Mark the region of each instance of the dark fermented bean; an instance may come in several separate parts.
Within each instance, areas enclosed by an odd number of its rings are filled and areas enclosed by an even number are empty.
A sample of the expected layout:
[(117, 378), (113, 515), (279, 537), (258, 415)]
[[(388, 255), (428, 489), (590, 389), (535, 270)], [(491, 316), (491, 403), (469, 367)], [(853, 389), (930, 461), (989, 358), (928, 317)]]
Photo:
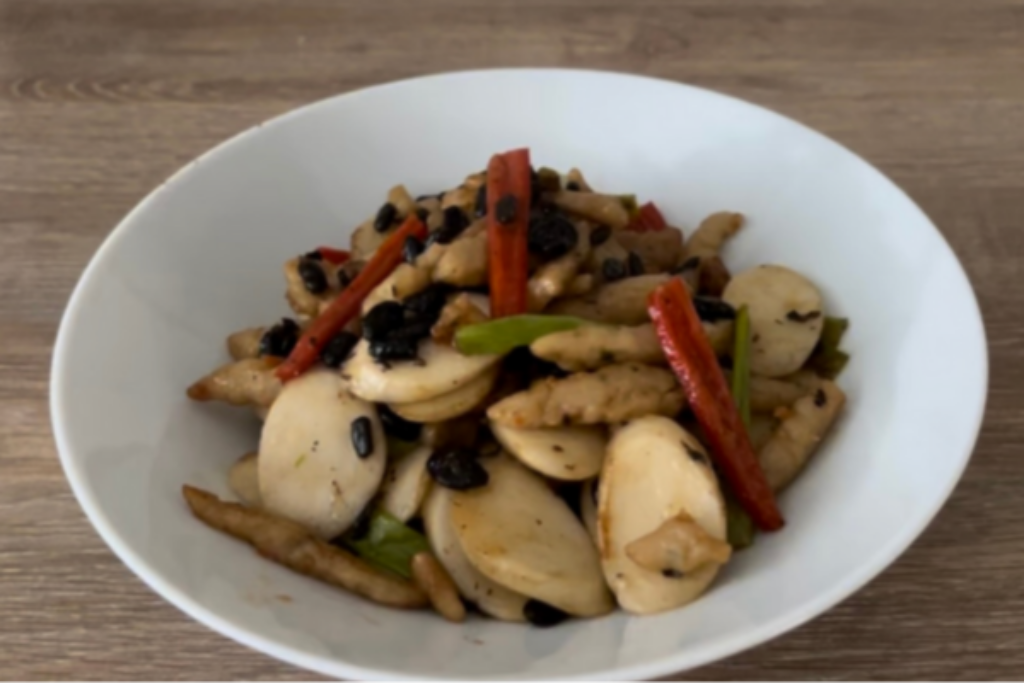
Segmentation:
[(375, 217), (373, 226), (376, 232), (383, 233), (390, 229), (397, 217), (397, 208), (389, 202), (381, 206)]
[(298, 324), (293, 320), (284, 317), (281, 322), (268, 329), (261, 337), (259, 347), (259, 355), (264, 356), (286, 357), (290, 354), (298, 339), (300, 331)]
[(351, 436), (352, 444), (357, 456), (361, 459), (365, 459), (371, 455), (374, 448), (372, 428), (372, 424), (370, 418), (366, 416), (362, 416), (352, 421), (351, 426)]
[(389, 337), (381, 340), (371, 341), (368, 349), (370, 354), (376, 361), (385, 365), (389, 362), (411, 360), (418, 358), (418, 340), (404, 337)]
[(528, 237), (528, 250), (545, 262), (561, 257), (577, 246), (578, 234), (574, 225), (563, 215), (556, 213), (542, 214), (532, 216), (529, 224)]
[(702, 296), (694, 296), (693, 303), (699, 318), (703, 321), (708, 322), (716, 322), (722, 320), (731, 320), (736, 318), (736, 310), (728, 303), (720, 299)]
[(371, 341), (385, 339), (392, 331), (404, 326), (404, 312), (402, 304), (396, 301), (384, 301), (373, 307), (362, 319), (362, 330), (364, 338)]
[(460, 235), (469, 224), (468, 218), (459, 206), (450, 206), (443, 211), (443, 224), (434, 234), (436, 235), (435, 240), (441, 244), (448, 244)]
[(464, 447), (436, 452), (427, 461), (427, 470), (431, 477), (440, 485), (450, 489), (459, 490), (466, 490), (485, 486), (489, 480), (489, 475), (477, 459), (477, 453)]
[(348, 359), (352, 351), (358, 342), (358, 338), (355, 334), (343, 330), (334, 336), (321, 351), (320, 356), (321, 362), (326, 366), (332, 368), (337, 368)]
[(305, 288), (309, 292), (313, 294), (320, 294), (327, 290), (328, 286), (327, 278), (319, 262), (301, 257), (298, 264), (298, 272)]
[(406, 237), (403, 247), (403, 259), (410, 264), (414, 264), (419, 255), (423, 253), (425, 244), (416, 237), (411, 235)]
[(404, 299), (402, 304), (412, 317), (418, 319), (425, 319), (436, 318), (444, 307), (450, 287), (442, 283), (434, 283), (423, 290)]

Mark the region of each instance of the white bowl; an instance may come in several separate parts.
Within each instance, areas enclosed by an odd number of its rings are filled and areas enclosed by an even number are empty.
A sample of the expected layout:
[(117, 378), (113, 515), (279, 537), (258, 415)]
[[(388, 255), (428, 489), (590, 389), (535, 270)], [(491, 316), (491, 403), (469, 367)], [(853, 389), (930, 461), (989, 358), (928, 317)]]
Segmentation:
[[(257, 650), (327, 675), (355, 678), (646, 678), (698, 666), (764, 642), (824, 612), (878, 574), (918, 536), (950, 494), (971, 453), (983, 413), (987, 375), (986, 343), (980, 314), (965, 274), (938, 231), (908, 197), (869, 164), (820, 134), (764, 109), (700, 89), (650, 79), (594, 72), (515, 70), (441, 75), (372, 88), (317, 103), (245, 132), (194, 161), (147, 197), (111, 234), (85, 272), (67, 307), (54, 354), (51, 400), (56, 439), (67, 476), (89, 519), (117, 555), (152, 588), (198, 621)], [(811, 276), (826, 294), (828, 312), (852, 318), (846, 344), (854, 358), (840, 381), (850, 400), (841, 424), (798, 481), (781, 499), (788, 526), (740, 554), (706, 596), (687, 608), (641, 619), (615, 615), (542, 630), (478, 619), (452, 626), (428, 612), (394, 612), (291, 573), (194, 520), (180, 499), (185, 481), (225, 494), (227, 465), (257, 444), (257, 424), (245, 412), (189, 403), (185, 385), (225, 359), (224, 335), (284, 315), (282, 264), (286, 258), (322, 244), (345, 246), (350, 229), (378, 207), (390, 185), (403, 181), (414, 194), (442, 190), (485, 165), (491, 153), (526, 145), (538, 165), (582, 168), (597, 187), (656, 200), (672, 222), (690, 228), (709, 212), (728, 208), (746, 213), (750, 223), (726, 254), (734, 271), (765, 261), (789, 265)]]

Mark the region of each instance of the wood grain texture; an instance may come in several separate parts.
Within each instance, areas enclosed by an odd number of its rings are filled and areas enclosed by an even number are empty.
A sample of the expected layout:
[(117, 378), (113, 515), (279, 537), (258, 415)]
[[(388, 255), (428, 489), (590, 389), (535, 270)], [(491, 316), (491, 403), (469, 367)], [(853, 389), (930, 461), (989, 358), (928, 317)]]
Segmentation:
[(3, 678), (158, 679), (307, 679), (311, 675), (247, 650), (198, 625), (154, 595), (117, 561), (87, 524), (60, 471), (50, 430), (47, 401), (50, 354), (60, 314), (79, 273), (109, 230), (145, 193), (189, 159), (238, 131), (306, 102), (374, 83), (433, 72), (480, 67), (557, 65), (626, 71), (690, 82), (759, 102), (831, 135), (881, 167), (933, 217), (960, 256), (975, 285), (988, 326), (992, 373), (987, 419), (974, 459), (949, 505), (911, 550), (865, 590), (807, 626), (747, 653), (687, 675), (704, 679), (1006, 679), (1024, 676), (1024, 288), (1024, 18), (1021, 0), (640, 0), (629, 2), (570, 0), (377, 0), (373, 2), (297, 0), (0, 0), (0, 288), (0, 572), (0, 661)]

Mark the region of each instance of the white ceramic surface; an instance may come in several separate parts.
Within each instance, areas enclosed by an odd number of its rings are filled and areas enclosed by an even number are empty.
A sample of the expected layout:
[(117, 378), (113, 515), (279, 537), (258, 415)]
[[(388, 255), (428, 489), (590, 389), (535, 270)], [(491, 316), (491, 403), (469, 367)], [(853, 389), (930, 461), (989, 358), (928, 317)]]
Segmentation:
[[(69, 303), (54, 353), (51, 399), (56, 438), (66, 474), (86, 514), (117, 555), (151, 587), (191, 616), (233, 639), (295, 664), (338, 677), (546, 678), (572, 677), (628, 679), (661, 675), (707, 663), (760, 643), (813, 618), (868, 582), (913, 541), (948, 497), (969, 458), (982, 417), (987, 379), (986, 345), (980, 315), (968, 281), (950, 249), (922, 212), (890, 181), (846, 149), (797, 123), (741, 101), (676, 83), (594, 72), (515, 70), (444, 75), (381, 86), (320, 102), (252, 129), (194, 161), (147, 197), (113, 232), (89, 265)], [(781, 499), (789, 526), (738, 556), (707, 596), (688, 608), (648, 618), (613, 616), (540, 630), (476, 619), (458, 627), (429, 614), (382, 609), (261, 560), (247, 547), (201, 525), (189, 516), (178, 492), (185, 481), (226, 494), (226, 467), (256, 444), (257, 424), (246, 412), (187, 402), (186, 384), (226, 358), (222, 340), (228, 332), (285, 315), (281, 265), (286, 258), (321, 244), (346, 245), (349, 230), (378, 207), (390, 185), (403, 181), (414, 194), (438, 191), (484, 165), (492, 152), (526, 145), (537, 165), (582, 168), (596, 187), (656, 200), (671, 222), (690, 228), (709, 212), (729, 208), (749, 215), (749, 224), (726, 254), (734, 271), (763, 261), (790, 265), (815, 279), (826, 295), (828, 312), (853, 319), (846, 343), (854, 359), (840, 381), (851, 398), (842, 422), (801, 479)]]

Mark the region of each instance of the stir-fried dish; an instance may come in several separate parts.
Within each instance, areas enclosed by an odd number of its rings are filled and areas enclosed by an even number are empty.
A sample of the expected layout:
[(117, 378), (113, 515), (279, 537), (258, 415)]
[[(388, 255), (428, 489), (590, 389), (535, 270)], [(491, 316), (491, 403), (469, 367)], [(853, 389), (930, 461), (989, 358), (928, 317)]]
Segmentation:
[(286, 297), (295, 317), (230, 334), (226, 342), (232, 360), (190, 386), (190, 398), (250, 407), (264, 421), (257, 451), (241, 457), (226, 476), (238, 503), (186, 485), (183, 493), (195, 517), (254, 546), (264, 557), (382, 604), (405, 608), (431, 607), (450, 621), (465, 619), (467, 604), (496, 619), (548, 626), (570, 617), (596, 617), (619, 607), (633, 614), (649, 614), (684, 606), (702, 595), (735, 553), (785, 524), (775, 497), (799, 475), (841, 411), (846, 397), (834, 381), (849, 358), (839, 347), (847, 322), (827, 315), (820, 290), (806, 276), (781, 265), (762, 265), (732, 275), (722, 259), (723, 248), (745, 223), (739, 213), (714, 213), (689, 234), (668, 224), (655, 204), (592, 189), (579, 171), (533, 170), (527, 149), (500, 154), (454, 189), (414, 199), (402, 185), (392, 189), (380, 210), (355, 230), (348, 250), (323, 247), (285, 262)]

